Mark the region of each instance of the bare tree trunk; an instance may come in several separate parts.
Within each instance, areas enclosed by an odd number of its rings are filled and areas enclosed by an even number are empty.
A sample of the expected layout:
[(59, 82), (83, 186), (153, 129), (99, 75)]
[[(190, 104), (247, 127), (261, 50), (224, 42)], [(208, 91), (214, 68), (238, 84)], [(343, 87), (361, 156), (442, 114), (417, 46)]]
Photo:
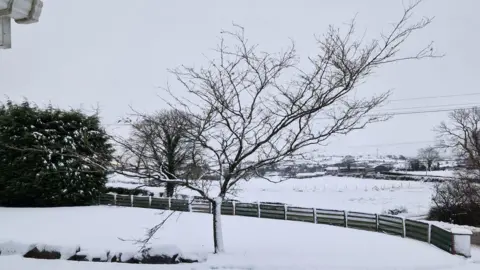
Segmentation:
[(167, 197), (173, 197), (175, 189), (175, 184), (173, 183), (167, 183), (166, 186), (166, 191)]
[(212, 214), (213, 212), (213, 225), (214, 247), (214, 253), (219, 254), (217, 253), (222, 253), (225, 251), (224, 246), (223, 238), (223, 234), (221, 218), (221, 208), (223, 200), (221, 197), (217, 197), (213, 203), (212, 202), (213, 209)]

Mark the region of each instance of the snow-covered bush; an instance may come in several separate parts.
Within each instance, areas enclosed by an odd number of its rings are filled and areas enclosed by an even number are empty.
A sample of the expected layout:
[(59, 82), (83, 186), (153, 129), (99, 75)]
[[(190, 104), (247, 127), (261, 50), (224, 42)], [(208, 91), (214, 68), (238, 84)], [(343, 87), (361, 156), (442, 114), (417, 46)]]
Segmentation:
[(120, 187), (107, 187), (105, 191), (108, 193), (113, 193), (123, 195), (139, 195), (150, 196), (154, 196), (154, 194), (153, 193), (148, 191), (149, 190), (141, 189), (131, 189)]
[[(75, 110), (60, 110), (50, 106), (43, 109), (25, 102), (18, 104), (9, 101), (0, 106), (0, 205), (11, 206), (54, 206), (83, 205), (92, 203), (104, 189), (107, 181), (105, 168), (110, 159), (113, 149), (109, 143), (107, 135), (101, 126), (97, 115), (89, 116)], [(102, 160), (103, 164), (94, 163), (89, 160)], [(102, 155), (102, 159), (96, 159), (98, 155)]]
[(383, 210), (382, 213), (382, 214), (393, 215), (398, 215), (404, 213), (408, 213), (408, 209), (404, 206), (400, 206), (392, 209)]
[(164, 245), (149, 247), (136, 252), (129, 251), (123, 252), (105, 250), (104, 252), (94, 251), (90, 251), (79, 246), (72, 247), (57, 246), (42, 244), (34, 244), (28, 245), (21, 243), (11, 241), (0, 243), (0, 256), (20, 255), (25, 258), (38, 259), (63, 260), (76, 261), (106, 262), (119, 263), (144, 264), (171, 264), (188, 263), (205, 262), (207, 258), (206, 254), (198, 253), (183, 253), (177, 246), (171, 245)]

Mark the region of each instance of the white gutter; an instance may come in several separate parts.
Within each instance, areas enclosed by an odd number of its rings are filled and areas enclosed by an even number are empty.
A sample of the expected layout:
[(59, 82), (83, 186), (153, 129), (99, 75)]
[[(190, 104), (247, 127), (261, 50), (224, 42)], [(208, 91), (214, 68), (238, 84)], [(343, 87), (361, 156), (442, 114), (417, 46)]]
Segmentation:
[(11, 20), (13, 19), (16, 23), (21, 24), (30, 24), (38, 22), (42, 12), (43, 4), (43, 0), (0, 0), (0, 48), (6, 49), (11, 48)]

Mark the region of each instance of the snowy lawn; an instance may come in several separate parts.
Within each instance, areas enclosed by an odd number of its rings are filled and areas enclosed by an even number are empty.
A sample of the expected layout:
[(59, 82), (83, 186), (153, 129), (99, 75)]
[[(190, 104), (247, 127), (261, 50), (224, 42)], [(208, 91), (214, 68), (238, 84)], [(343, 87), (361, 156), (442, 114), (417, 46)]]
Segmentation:
[[(119, 265), (114, 263), (84, 263), (60, 261), (48, 261), (24, 259), (17, 256), (0, 256), (0, 269), (24, 270), (29, 269), (49, 270), (64, 269), (79, 270), (98, 269), (336, 269), (478, 269), (479, 265), (475, 263), (479, 258), (466, 259), (451, 255), (432, 246), (418, 241), (377, 233), (299, 222), (223, 216), (224, 237), (227, 253), (222, 255), (209, 254), (212, 248), (211, 214), (178, 213), (170, 220), (153, 241), (156, 245), (176, 245), (185, 253), (209, 253), (207, 262), (199, 264), (186, 264), (174, 266)], [(0, 242), (11, 241), (29, 244), (34, 243), (46, 243), (51, 245), (70, 246), (78, 245), (91, 251), (103, 252), (107, 249), (118, 251), (134, 251), (138, 248), (129, 242), (120, 241), (117, 237), (135, 239), (142, 237), (146, 228), (151, 226), (162, 220), (161, 212), (147, 209), (98, 206), (92, 207), (31, 209), (0, 208), (0, 215), (3, 219), (0, 223)]]
[[(234, 198), (244, 202), (279, 202), (299, 206), (376, 213), (381, 213), (391, 209), (406, 208), (408, 212), (400, 215), (411, 217), (427, 215), (431, 202), (431, 197), (433, 193), (433, 184), (416, 181), (402, 181), (367, 179), (329, 176), (304, 179), (292, 179), (276, 184), (256, 177), (247, 182), (239, 182)], [(134, 188), (142, 184), (131, 184), (137, 180), (126, 178), (122, 176), (114, 176), (107, 185), (129, 188)], [(199, 196), (196, 192), (178, 188), (178, 193), (193, 196)], [(142, 187), (158, 195), (159, 192), (163, 192), (163, 188), (156, 188)]]

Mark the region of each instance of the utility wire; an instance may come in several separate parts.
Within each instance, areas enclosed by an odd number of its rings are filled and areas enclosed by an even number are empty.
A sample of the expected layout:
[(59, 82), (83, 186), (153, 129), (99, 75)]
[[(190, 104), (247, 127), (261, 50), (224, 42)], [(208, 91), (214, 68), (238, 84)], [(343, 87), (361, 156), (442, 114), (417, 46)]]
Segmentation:
[(476, 92), (478, 93), (468, 93), (460, 94), (448, 95), (430, 96), (419, 97), (407, 98), (397, 99), (387, 100), (387, 102), (391, 102), (408, 101), (415, 100), (434, 99), (444, 98), (455, 97), (476, 96), (480, 96), (480, 93)]
[[(388, 116), (403, 115), (408, 115), (430, 113), (445, 112), (452, 111), (460, 109), (470, 109), (475, 107), (480, 106), (480, 104), (476, 103), (465, 103), (461, 104), (450, 104), (426, 106), (414, 107), (392, 108), (387, 108), (376, 111), (366, 116), (377, 116), (384, 115)], [(446, 95), (432, 96), (428, 96), (408, 98), (387, 100), (387, 104), (390, 102), (395, 102), (417, 100), (434, 99), (454, 97), (476, 96), (480, 96), (480, 93), (464, 93), (462, 94)], [(404, 112), (382, 113), (385, 111), (410, 110), (411, 109), (434, 108), (456, 106), (465, 106), (468, 105), (476, 105), (471, 107), (458, 107), (446, 109), (428, 110), (410, 111)], [(109, 124), (105, 124), (104, 126), (127, 126), (130, 124), (124, 123), (113, 123)], [(331, 118), (314, 118), (317, 120), (331, 120)]]
[[(432, 113), (445, 112), (449, 112), (461, 109), (472, 109), (477, 107), (479, 106), (472, 106), (470, 107), (461, 107), (445, 109), (429, 110), (408, 111), (402, 112), (394, 112), (390, 113), (386, 112), (382, 113), (377, 111), (377, 112), (364, 115), (363, 117), (381, 117), (385, 116), (385, 117), (401, 115), (406, 115), (425, 114)], [(332, 118), (330, 117), (316, 117), (313, 119), (318, 120), (332, 120)]]
[(420, 114), (433, 113), (442, 112), (446, 112), (453, 111), (461, 109), (472, 109), (478, 106), (474, 106), (472, 107), (464, 107), (456, 108), (444, 109), (430, 110), (412, 111), (408, 112), (403, 112), (387, 113), (387, 116), (392, 115), (392, 116), (399, 115), (403, 115)]
[[(425, 106), (408, 107), (398, 108), (390, 108), (382, 109), (379, 111), (389, 111), (402, 110), (415, 109), (434, 108), (448, 107), (455, 106), (480, 106), (480, 105), (477, 101), (476, 103), (471, 103), (453, 104), (445, 104), (441, 105)], [(381, 108), (380, 106), (379, 110)]]
[[(462, 107), (445, 109), (429, 110), (410, 111), (400, 112), (394, 112), (390, 113), (386, 112), (385, 113), (379, 112), (364, 115), (363, 117), (388, 117), (402, 115), (412, 115), (425, 114), (434, 113), (445, 112), (449, 112), (461, 109), (470, 109), (475, 108), (478, 106), (475, 106), (471, 107)], [(112, 127), (118, 126), (116, 127), (125, 126), (129, 126), (132, 124), (119, 122), (117, 123), (103, 124), (103, 126), (108, 127)], [(312, 118), (317, 121), (320, 120), (332, 120), (332, 118), (330, 117), (314, 117), (316, 118)]]
[(356, 145), (350, 147), (354, 148), (360, 148), (377, 147), (392, 146), (403, 145), (422, 144), (433, 143), (437, 142), (435, 141), (429, 140), (431, 141), (419, 141), (401, 142), (390, 143), (380, 144), (360, 145)]

